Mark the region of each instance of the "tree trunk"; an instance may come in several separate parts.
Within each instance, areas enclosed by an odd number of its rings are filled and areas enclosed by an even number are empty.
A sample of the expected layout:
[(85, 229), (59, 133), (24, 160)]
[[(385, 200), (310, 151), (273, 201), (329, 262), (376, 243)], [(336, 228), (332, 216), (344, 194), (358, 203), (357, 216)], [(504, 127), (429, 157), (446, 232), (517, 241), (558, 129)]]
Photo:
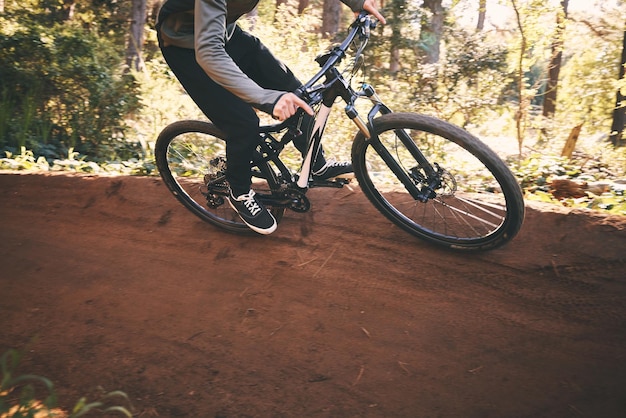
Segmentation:
[(440, 46), (443, 35), (443, 31), (445, 16), (445, 12), (442, 4), (442, 0), (424, 0), (422, 7), (430, 11), (431, 13), (431, 19), (422, 19), (420, 38), (420, 47), (424, 52), (423, 62), (426, 64), (438, 63), (440, 56)]
[(144, 63), (142, 57), (142, 49), (144, 38), (144, 28), (146, 21), (147, 0), (132, 0), (132, 4), (130, 28), (126, 56), (126, 64), (129, 69), (134, 69), (141, 72), (144, 68)]
[(552, 45), (552, 51), (551, 58), (548, 70), (548, 79), (547, 86), (544, 98), (543, 109), (543, 116), (550, 118), (554, 116), (556, 109), (556, 105), (558, 85), (558, 80), (562, 62), (563, 40), (569, 0), (561, 0), (561, 9), (557, 13), (556, 25), (557, 25), (555, 36)]
[(517, 65), (518, 88), (519, 102), (518, 109), (515, 116), (516, 128), (516, 132), (518, 143), (518, 148), (520, 157), (522, 153), (522, 147), (525, 134), (526, 123), (530, 99), (527, 94), (524, 93), (525, 88), (524, 75), (524, 57), (527, 51), (527, 40), (522, 21), (519, 7), (516, 0), (510, 0), (516, 17), (516, 21), (520, 34), (520, 50)]
[[(619, 88), (616, 95), (616, 105), (613, 114), (613, 119), (610, 137), (611, 143), (615, 146), (620, 146), (624, 145), (623, 140), (623, 133), (625, 125), (626, 97), (622, 94)], [(619, 80), (624, 80), (625, 76), (626, 56), (626, 31), (624, 31), (621, 59), (619, 74)]]
[(388, 25), (391, 30), (391, 35), (389, 39), (390, 45), (389, 72), (395, 77), (401, 68), (400, 53), (403, 47), (402, 28), (406, 20), (404, 16), (406, 9), (406, 0), (393, 0), (389, 2), (388, 10), (386, 10)]
[(561, 156), (571, 159), (583, 125), (582, 123), (577, 125), (572, 129), (564, 147), (562, 151)]
[(478, 20), (476, 29), (478, 30), (476, 31), (482, 31), (484, 28), (484, 26), (486, 15), (487, 0), (479, 0)]
[(63, 20), (65, 21), (69, 21), (73, 20), (76, 3), (74, 0), (68, 0), (64, 1), (62, 6), (63, 12)]
[(341, 4), (339, 0), (324, 0), (323, 7), (323, 11), (322, 24), (321, 31), (324, 36), (332, 37), (337, 33), (339, 29), (339, 25), (341, 18)]
[(393, 46), (391, 50), (390, 57), (390, 61), (389, 70), (391, 74), (395, 77), (400, 70), (401, 69), (400, 60), (400, 51), (399, 47), (395, 46)]
[(298, 7), (298, 13), (299, 15), (302, 14), (309, 5), (310, 4), (310, 0), (299, 0)]

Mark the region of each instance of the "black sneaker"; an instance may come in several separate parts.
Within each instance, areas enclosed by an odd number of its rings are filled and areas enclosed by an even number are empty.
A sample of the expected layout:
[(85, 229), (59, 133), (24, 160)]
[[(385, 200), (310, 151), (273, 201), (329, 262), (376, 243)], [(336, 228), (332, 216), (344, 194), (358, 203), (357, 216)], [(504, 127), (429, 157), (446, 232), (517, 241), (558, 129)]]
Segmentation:
[(231, 206), (238, 214), (244, 223), (254, 231), (261, 234), (270, 234), (276, 230), (277, 226), (277, 222), (273, 216), (257, 198), (254, 191), (250, 190), (248, 194), (241, 195), (235, 198), (231, 193), (228, 200)]
[(353, 174), (353, 168), (351, 162), (344, 162), (328, 161), (322, 168), (316, 171), (312, 172), (312, 176), (314, 180), (327, 180), (339, 176), (344, 177), (348, 174)]

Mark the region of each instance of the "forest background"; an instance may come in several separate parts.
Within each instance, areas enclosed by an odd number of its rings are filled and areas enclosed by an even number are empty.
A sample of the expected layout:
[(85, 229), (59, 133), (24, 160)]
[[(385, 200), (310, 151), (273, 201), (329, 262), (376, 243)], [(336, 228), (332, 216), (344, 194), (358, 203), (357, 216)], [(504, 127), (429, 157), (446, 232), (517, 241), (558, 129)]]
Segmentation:
[[(623, 145), (626, 48), (626, 2), (622, 0), (600, 1), (560, 0), (385, 0), (381, 5), (388, 24), (377, 29), (366, 56), (365, 76), (392, 109), (430, 114), (463, 126), (489, 143), (506, 159), (530, 198), (604, 210), (626, 215), (626, 149)], [(158, 50), (154, 25), (160, 2), (153, 0), (0, 0), (0, 149), (6, 157), (0, 160), (0, 168), (52, 170), (149, 175), (156, 174), (152, 148), (159, 131), (174, 120), (203, 118), (168, 69)], [(315, 56), (341, 37), (353, 16), (338, 0), (277, 0), (265, 2), (239, 23), (264, 41), (303, 81), (316, 72)], [(356, 128), (340, 114), (332, 123), (331, 149), (338, 158), (349, 158), (349, 145)]]

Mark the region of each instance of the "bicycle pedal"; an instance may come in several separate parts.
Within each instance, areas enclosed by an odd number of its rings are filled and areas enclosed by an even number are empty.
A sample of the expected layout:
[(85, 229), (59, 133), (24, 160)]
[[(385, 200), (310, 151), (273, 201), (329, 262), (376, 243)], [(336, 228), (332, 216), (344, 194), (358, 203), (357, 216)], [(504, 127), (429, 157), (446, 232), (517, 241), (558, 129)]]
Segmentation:
[(309, 184), (311, 188), (312, 187), (322, 187), (341, 188), (345, 185), (349, 184), (353, 178), (337, 177), (334, 178), (329, 180), (311, 180)]

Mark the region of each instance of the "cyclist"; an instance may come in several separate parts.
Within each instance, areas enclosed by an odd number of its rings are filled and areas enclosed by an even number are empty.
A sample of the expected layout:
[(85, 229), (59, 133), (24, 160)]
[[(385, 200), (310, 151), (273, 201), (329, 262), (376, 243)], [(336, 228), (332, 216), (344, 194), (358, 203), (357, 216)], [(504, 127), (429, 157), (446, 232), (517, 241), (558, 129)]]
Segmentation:
[[(272, 215), (259, 200), (251, 188), (251, 173), (250, 164), (258, 139), (259, 118), (253, 108), (261, 110), (282, 121), (295, 114), (298, 108), (302, 108), (307, 115), (302, 131), (306, 132), (312, 121), (313, 110), (292, 92), (302, 84), (289, 69), (281, 62), (255, 37), (241, 29), (236, 23), (237, 19), (255, 8), (259, 0), (166, 0), (159, 10), (156, 27), (161, 51), (167, 63), (186, 91), (206, 116), (226, 134), (227, 180), (231, 190), (228, 202), (250, 228), (261, 234), (271, 234), (278, 225)], [(323, 151), (319, 150), (312, 172), (313, 178), (321, 180), (352, 172), (352, 164), (325, 160)], [(384, 19), (377, 9), (374, 0), (340, 0), (355, 12), (365, 10), (384, 23)], [(307, 146), (304, 134), (294, 140), (294, 145), (303, 155)]]

